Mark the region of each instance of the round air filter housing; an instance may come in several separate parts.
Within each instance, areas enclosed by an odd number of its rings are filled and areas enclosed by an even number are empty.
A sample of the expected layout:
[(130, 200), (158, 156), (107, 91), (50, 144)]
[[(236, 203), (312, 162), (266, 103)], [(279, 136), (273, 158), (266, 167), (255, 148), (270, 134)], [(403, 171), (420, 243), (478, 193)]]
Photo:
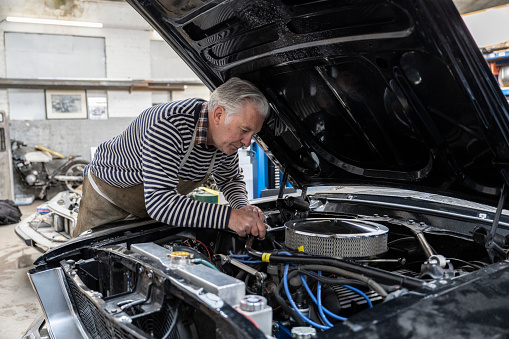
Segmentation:
[(296, 250), (300, 250), (310, 254), (343, 258), (361, 258), (375, 256), (383, 253), (388, 250), (387, 242), (388, 234), (388, 228), (380, 224), (368, 221), (352, 219), (326, 219), (319, 218), (315, 219), (305, 219), (297, 221), (290, 221), (285, 224), (285, 243), (287, 247)]

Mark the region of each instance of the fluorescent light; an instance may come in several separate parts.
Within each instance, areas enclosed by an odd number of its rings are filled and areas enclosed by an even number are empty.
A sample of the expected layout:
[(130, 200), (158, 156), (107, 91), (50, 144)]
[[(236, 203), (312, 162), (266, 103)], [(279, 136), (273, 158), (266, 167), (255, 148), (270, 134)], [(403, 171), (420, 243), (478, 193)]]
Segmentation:
[(89, 22), (70, 21), (62, 20), (57, 20), (43, 19), (33, 18), (11, 17), (6, 17), (6, 21), (11, 22), (26, 23), (43, 24), (54, 25), (75, 26), (82, 27), (103, 28), (103, 23)]
[(163, 40), (163, 39), (157, 31), (153, 30), (152, 29), (152, 34), (155, 39), (158, 40)]

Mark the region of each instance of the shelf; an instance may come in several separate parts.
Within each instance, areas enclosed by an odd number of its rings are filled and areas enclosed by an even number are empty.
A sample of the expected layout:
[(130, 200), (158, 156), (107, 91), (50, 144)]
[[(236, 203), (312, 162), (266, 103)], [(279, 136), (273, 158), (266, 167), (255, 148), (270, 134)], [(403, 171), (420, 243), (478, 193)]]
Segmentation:
[(144, 80), (116, 79), (42, 79), (0, 78), (0, 89), (14, 88), (23, 89), (41, 89), (78, 90), (115, 90), (140, 91), (184, 91), (189, 86), (204, 86), (200, 81), (186, 81)]
[(485, 60), (496, 60), (509, 58), (509, 50), (504, 50), (502, 51), (492, 52), (484, 55)]

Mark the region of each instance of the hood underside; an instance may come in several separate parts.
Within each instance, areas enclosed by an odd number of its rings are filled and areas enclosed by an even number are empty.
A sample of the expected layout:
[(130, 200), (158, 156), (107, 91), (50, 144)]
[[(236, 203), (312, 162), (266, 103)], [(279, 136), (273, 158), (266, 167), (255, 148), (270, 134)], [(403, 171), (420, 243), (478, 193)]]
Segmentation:
[(401, 186), (465, 195), (472, 200), (487, 198), (493, 203), (504, 183), (509, 160), (509, 119), (507, 102), (453, 3), (445, 0), (406, 1), (356, 0), (349, 1), (263, 0), (204, 1), (128, 0), (178, 53), (211, 89), (235, 76), (251, 81), (263, 91), (271, 104), (271, 113), (257, 137), (259, 144), (299, 186), (363, 183)]

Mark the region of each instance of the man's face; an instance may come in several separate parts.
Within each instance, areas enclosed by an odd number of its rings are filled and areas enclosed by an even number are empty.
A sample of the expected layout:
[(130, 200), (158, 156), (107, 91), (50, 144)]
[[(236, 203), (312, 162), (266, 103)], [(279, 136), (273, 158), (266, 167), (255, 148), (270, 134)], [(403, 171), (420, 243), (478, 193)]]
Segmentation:
[(213, 125), (211, 131), (212, 144), (221, 151), (229, 155), (234, 153), (243, 146), (248, 147), (254, 134), (260, 131), (264, 121), (264, 117), (261, 116), (253, 104), (247, 102), (241, 110), (239, 114), (233, 116), (232, 120), (227, 125), (225, 122), (226, 115), (223, 106), (217, 106), (213, 112), (213, 120), (209, 122)]

